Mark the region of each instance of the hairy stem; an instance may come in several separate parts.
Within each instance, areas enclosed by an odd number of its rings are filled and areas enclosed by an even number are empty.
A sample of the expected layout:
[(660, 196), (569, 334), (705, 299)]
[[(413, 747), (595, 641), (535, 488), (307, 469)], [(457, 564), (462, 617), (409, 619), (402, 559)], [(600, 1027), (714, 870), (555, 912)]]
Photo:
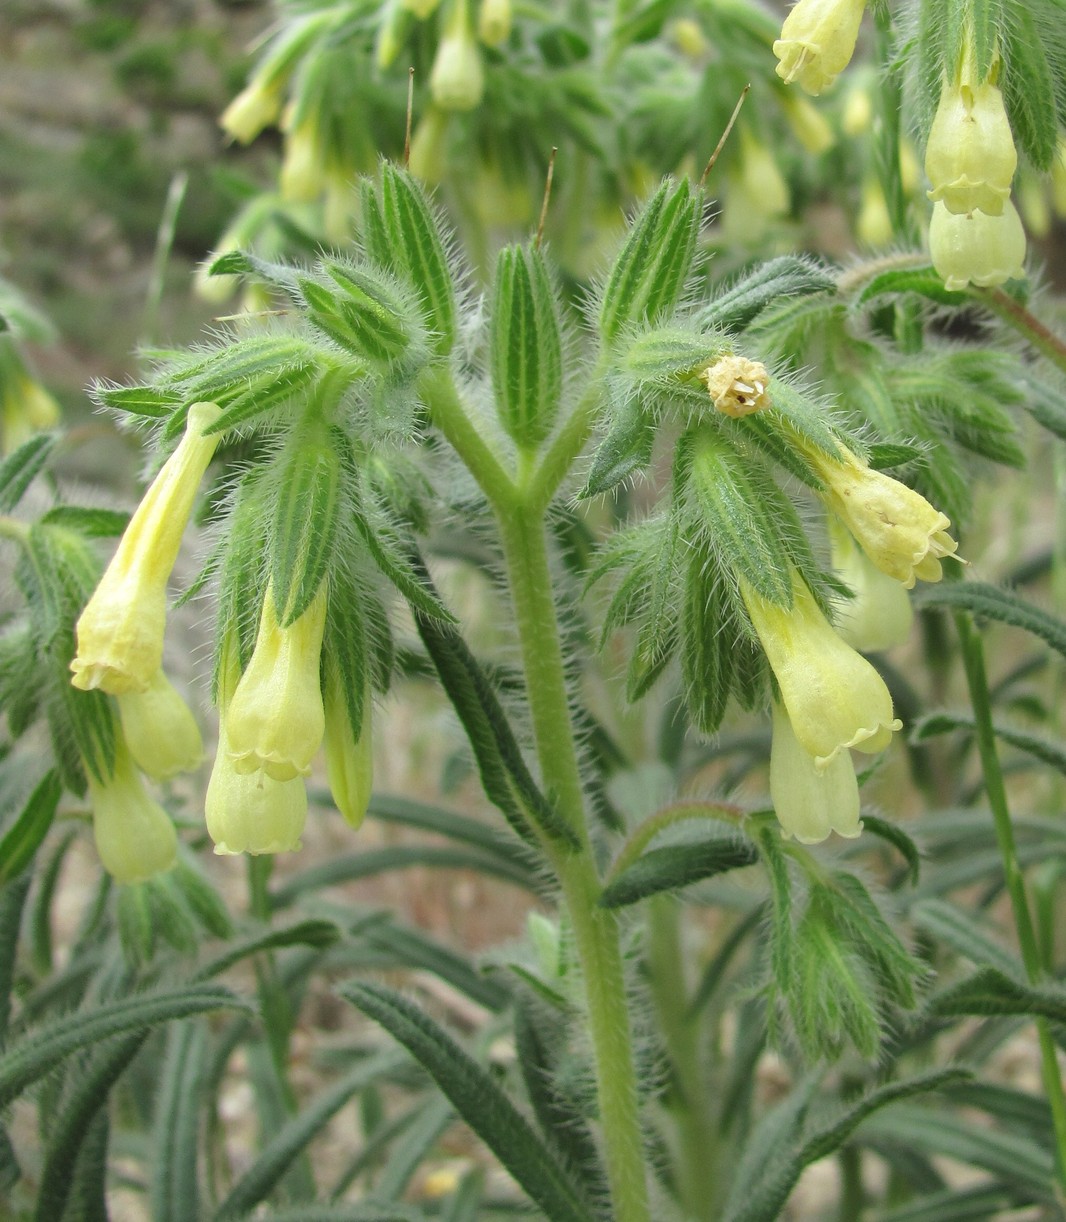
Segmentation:
[[(991, 810), (1023, 962), (1029, 981), (1036, 983), (1043, 974), (1041, 956), (1017, 851), (1003, 777), (996, 746), (982, 640), (967, 614), (961, 613), (954, 617), (961, 644), (986, 792)], [(1058, 1066), (1054, 1042), (1047, 1019), (1038, 1016), (1035, 1020), (1040, 1045), (1042, 1078), (1052, 1115), (1056, 1142), (1056, 1168), (1060, 1198), (1066, 1201), (1066, 1096)]]
[(1000, 288), (971, 289), (972, 295), (991, 312), (1014, 329), (1061, 371), (1066, 372), (1066, 343), (1042, 323), (1028, 310)]

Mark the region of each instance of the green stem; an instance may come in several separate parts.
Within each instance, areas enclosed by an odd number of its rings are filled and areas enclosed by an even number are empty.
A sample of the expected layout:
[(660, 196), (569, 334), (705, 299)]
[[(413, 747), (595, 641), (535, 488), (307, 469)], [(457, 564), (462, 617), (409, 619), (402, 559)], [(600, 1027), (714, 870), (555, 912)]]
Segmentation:
[(584, 814), (584, 800), (565, 680), (565, 672), (546, 544), (544, 517), (518, 496), (496, 505), (523, 660), (528, 699), (543, 782), (561, 814), (577, 834), (582, 848), (576, 852), (549, 847), (572, 925), (586, 991), (589, 1027), (594, 1053), (599, 1109), (615, 1222), (648, 1222), (649, 1216), (637, 1087), (618, 924), (615, 914), (597, 905), (602, 886), (593, 861)]
[(481, 432), (467, 413), (450, 375), (437, 365), (419, 379), (419, 391), (430, 411), (433, 422), (460, 456), (486, 495), (495, 506), (514, 500), (515, 484), (498, 456), (484, 439)]
[[(1040, 952), (1016, 847), (1003, 776), (997, 753), (982, 640), (967, 614), (961, 613), (955, 616), (975, 721), (977, 742), (988, 800), (992, 812), (996, 837), (1003, 862), (1006, 885), (1012, 908), (1022, 958), (1029, 981), (1036, 983), (1043, 974)], [(1060, 1195), (1066, 1201), (1066, 1097), (1058, 1067), (1054, 1042), (1047, 1019), (1038, 1016), (1035, 1021), (1040, 1045), (1042, 1077), (1052, 1115), (1056, 1142), (1056, 1170)]]
[(601, 368), (597, 368), (591, 375), (588, 388), (569, 417), (561, 427), (538, 464), (526, 487), (526, 503), (539, 513), (543, 513), (591, 436), (602, 400), (602, 384)]
[(972, 295), (991, 312), (1014, 329), (1061, 371), (1066, 372), (1066, 343), (1052, 332), (1028, 310), (1000, 288), (971, 289)]

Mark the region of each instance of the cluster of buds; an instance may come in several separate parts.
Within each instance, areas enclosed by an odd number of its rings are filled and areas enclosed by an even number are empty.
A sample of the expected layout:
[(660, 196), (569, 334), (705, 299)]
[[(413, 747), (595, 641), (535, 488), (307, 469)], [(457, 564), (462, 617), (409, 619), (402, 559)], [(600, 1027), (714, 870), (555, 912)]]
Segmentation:
[(960, 289), (971, 283), (980, 286), (993, 286), (1022, 275), (1026, 243), (1021, 221), (1009, 195), (1018, 159), (1002, 93), (995, 83), (999, 66), (998, 57), (984, 78), (977, 70), (972, 46), (968, 42), (953, 78), (944, 81), (926, 149), (925, 168), (932, 187), (928, 194), (934, 205), (929, 235), (933, 264), (949, 289)]
[(810, 94), (818, 95), (830, 87), (853, 57), (866, 0), (798, 0), (784, 21), (780, 39), (774, 42), (773, 51), (779, 61), (776, 72), (787, 84), (797, 83)]

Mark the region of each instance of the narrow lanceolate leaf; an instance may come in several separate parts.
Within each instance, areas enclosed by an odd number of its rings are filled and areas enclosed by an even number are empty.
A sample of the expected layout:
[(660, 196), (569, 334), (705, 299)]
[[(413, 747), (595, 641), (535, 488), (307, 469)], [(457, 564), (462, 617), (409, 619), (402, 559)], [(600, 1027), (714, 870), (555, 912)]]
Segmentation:
[(354, 510), (351, 520), (363, 539), (375, 563), (415, 611), (441, 620), (447, 623), (456, 623), (455, 618), (428, 583), (417, 565), (412, 560), (408, 543), (380, 505), (368, 495)]
[(895, 823), (890, 820), (864, 813), (863, 818), (863, 830), (886, 841), (897, 849), (907, 862), (907, 876), (910, 885), (915, 885), (919, 882), (921, 853), (913, 839)]
[(699, 841), (650, 849), (604, 888), (599, 901), (601, 906), (609, 908), (621, 907), (655, 894), (679, 889), (730, 870), (755, 864), (760, 859), (755, 846), (745, 837), (738, 834), (713, 836)]
[(492, 684), (456, 629), (418, 612), (415, 616), (417, 628), (449, 698), (465, 729), (476, 759), (482, 784), (487, 796), (500, 809), (516, 832), (527, 840), (533, 841), (532, 827), (537, 826), (550, 837), (577, 846), (575, 835), (538, 787), (531, 774)]
[(622, 397), (614, 408), (607, 434), (596, 450), (585, 486), (580, 495), (586, 498), (609, 492), (623, 481), (650, 464), (656, 432), (652, 420), (645, 413), (637, 396)]
[(786, 255), (766, 262), (730, 285), (697, 313), (696, 320), (700, 326), (711, 326), (734, 332), (743, 329), (767, 306), (780, 298), (835, 291), (836, 282), (834, 277), (811, 259), (793, 255)]
[(122, 534), (129, 522), (130, 517), (128, 513), (100, 508), (92, 508), (70, 505), (60, 505), (50, 510), (39, 519), (43, 524), (61, 527), (75, 532), (86, 537), (99, 538), (117, 537)]
[(440, 354), (447, 354), (453, 348), (457, 332), (455, 295), (441, 231), (433, 210), (416, 180), (406, 171), (390, 163), (383, 163), (379, 196), (380, 224), (375, 228), (373, 221), (367, 228), (385, 236), (388, 246), (386, 250), (370, 252), (381, 262), (397, 271), (406, 272), (422, 302), (428, 328), (435, 336), (434, 349)]
[(577, 1187), (491, 1075), (472, 1059), (442, 1028), (403, 997), (383, 987), (363, 984), (344, 987), (341, 993), (403, 1044), (428, 1072), (462, 1118), (489, 1147), (520, 1186), (553, 1222), (592, 1222), (593, 1216)]
[(738, 626), (725, 585), (727, 580), (705, 548), (694, 546), (691, 550), (686, 571), (681, 629), (682, 641), (681, 660), (688, 708), (698, 729), (708, 735), (716, 733), (721, 726), (731, 694), (738, 647), (737, 636)]
[(1014, 591), (981, 582), (962, 582), (925, 587), (919, 595), (921, 606), (967, 611), (979, 619), (989, 619), (1023, 629), (1039, 637), (1057, 652), (1066, 658), (1066, 623), (1024, 599)]
[(15, 821), (4, 833), (0, 843), (0, 887), (4, 886), (19, 874), (29, 864), (52, 824), (62, 789), (59, 777), (55, 770), (50, 770), (38, 784)]
[(395, 1053), (381, 1053), (365, 1060), (331, 1086), (322, 1091), (279, 1130), (224, 1199), (214, 1216), (215, 1222), (228, 1222), (245, 1217), (271, 1192), (306, 1146), (353, 1096), (377, 1080), (391, 1074), (404, 1065), (406, 1058)]
[[(829, 1121), (814, 1128), (804, 1124), (804, 1115), (796, 1111), (790, 1100), (769, 1114), (756, 1129), (746, 1151), (725, 1212), (725, 1222), (775, 1222), (805, 1167), (838, 1149), (863, 1121), (888, 1105), (965, 1080), (970, 1076), (965, 1070), (947, 1069), (896, 1082), (873, 1091)], [(757, 1161), (749, 1155), (756, 1149), (764, 1155)]]
[(562, 354), (557, 302), (545, 261), (539, 250), (517, 245), (503, 248), (497, 260), (491, 315), (490, 364), (495, 401), (501, 422), (512, 439), (522, 448), (533, 448), (549, 434), (557, 414), (562, 387)]
[(308, 919), (284, 928), (275, 929), (241, 940), (233, 941), (223, 953), (203, 964), (197, 973), (197, 977), (204, 980), (220, 975), (238, 962), (255, 954), (293, 946), (301, 946), (323, 950), (335, 944), (341, 936), (341, 930), (334, 922), (322, 919)]
[(279, 624), (284, 627), (291, 624), (308, 609), (320, 586), (331, 558), (341, 499), (340, 462), (326, 435), (298, 437), (281, 462), (272, 535), (272, 559), (271, 574)]
[[(1056, 85), (1048, 52), (1048, 44), (1036, 22), (1028, 0), (1012, 0), (1006, 20), (1001, 23), (1000, 33), (1007, 43), (1002, 49), (1005, 68), (1001, 84), (1013, 135), (1019, 147), (1038, 170), (1045, 172), (1050, 169), (1056, 154), (1058, 134)], [(1061, 11), (1047, 17), (1055, 23), (1056, 49), (1061, 55)]]
[(863, 287), (857, 299), (857, 304), (864, 304), (880, 296), (913, 293), (945, 305), (960, 305), (965, 299), (964, 293), (947, 290), (944, 286), (944, 280), (931, 265), (913, 268), (897, 269), (883, 272), (871, 278)]
[[(993, 729), (998, 738), (1049, 765), (1062, 773), (1066, 773), (1066, 749), (1060, 744), (1026, 730), (995, 723)], [(975, 731), (976, 719), (969, 713), (934, 712), (921, 718), (913, 728), (911, 738), (913, 742), (923, 742), (933, 737), (958, 730)]]
[(183, 1222), (202, 1216), (198, 1172), (199, 1124), (209, 1053), (207, 1029), (203, 1022), (187, 1020), (174, 1024), (170, 1029), (166, 1054), (162, 1067), (155, 1113), (150, 1201), (152, 1222)]
[(76, 1164), (95, 1117), (106, 1105), (110, 1091), (142, 1046), (147, 1032), (128, 1036), (102, 1048), (78, 1074), (72, 1091), (64, 1100), (49, 1134), (43, 1168), (41, 1172), (36, 1205), (35, 1222), (51, 1222), (64, 1217), (64, 1211), (72, 1189)]
[(1056, 984), (1028, 985), (994, 967), (982, 967), (970, 977), (932, 997), (929, 1003), (931, 1012), (938, 1015), (1030, 1015), (1046, 1017), (1058, 1023), (1066, 1023), (1066, 989)]
[(606, 345), (612, 345), (626, 327), (661, 320), (679, 303), (691, 270), (700, 218), (701, 196), (686, 180), (675, 187), (665, 181), (632, 223), (628, 237), (609, 274), (603, 293), (598, 327)]
[(220, 985), (197, 984), (142, 994), (103, 1004), (85, 1007), (45, 1026), (39, 1026), (0, 1056), (0, 1108), (5, 1107), (30, 1085), (52, 1069), (64, 1058), (101, 1040), (154, 1026), (167, 1021), (221, 1008), (248, 1009), (248, 1004)]
[(31, 437), (0, 463), (0, 512), (9, 512), (14, 509), (33, 480), (44, 467), (59, 438), (59, 434), (42, 433)]
[(109, 408), (148, 418), (166, 418), (181, 401), (181, 396), (172, 391), (164, 391), (148, 386), (107, 386), (98, 384), (92, 388), (92, 397)]

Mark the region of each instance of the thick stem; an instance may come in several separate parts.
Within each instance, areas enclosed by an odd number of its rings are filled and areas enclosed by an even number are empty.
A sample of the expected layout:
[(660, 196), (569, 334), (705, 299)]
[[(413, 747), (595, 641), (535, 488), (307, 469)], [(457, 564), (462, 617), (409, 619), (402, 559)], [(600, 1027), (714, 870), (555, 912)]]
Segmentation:
[[(968, 615), (961, 613), (954, 617), (961, 644), (986, 791), (993, 817), (996, 837), (1003, 862), (1006, 885), (1012, 908), (1022, 958), (1029, 981), (1036, 983), (1043, 974), (1040, 952), (1017, 852), (1003, 777), (997, 753), (982, 641)], [(1035, 1021), (1040, 1045), (1042, 1077), (1052, 1115), (1056, 1142), (1056, 1169), (1060, 1198), (1066, 1201), (1066, 1099), (1050, 1028), (1046, 1019), (1039, 1017)]]
[(528, 700), (544, 786), (582, 844), (580, 850), (550, 849), (572, 925), (586, 989), (589, 1028), (594, 1052), (599, 1109), (614, 1215), (617, 1222), (648, 1222), (649, 1213), (636, 1078), (617, 917), (597, 904), (601, 889), (588, 838), (579, 766), (566, 688), (565, 671), (546, 545), (544, 518), (514, 496), (509, 504), (496, 504), (524, 666)]

